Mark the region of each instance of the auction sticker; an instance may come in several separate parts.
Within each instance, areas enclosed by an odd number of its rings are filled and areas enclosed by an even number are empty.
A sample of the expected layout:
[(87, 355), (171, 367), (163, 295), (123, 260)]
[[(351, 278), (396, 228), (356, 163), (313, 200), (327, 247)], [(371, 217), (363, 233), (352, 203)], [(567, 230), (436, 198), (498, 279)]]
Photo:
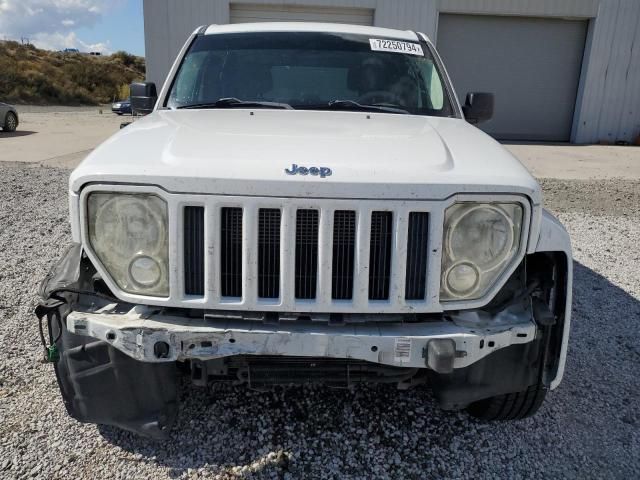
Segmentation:
[(406, 363), (410, 361), (411, 355), (411, 339), (404, 337), (399, 337), (395, 339), (394, 358), (394, 362)]
[(379, 39), (374, 39), (370, 39), (371, 50), (375, 51), (379, 51), (399, 53), (409, 54), (421, 56), (424, 56), (424, 52), (422, 46), (418, 43), (409, 42), (393, 40)]

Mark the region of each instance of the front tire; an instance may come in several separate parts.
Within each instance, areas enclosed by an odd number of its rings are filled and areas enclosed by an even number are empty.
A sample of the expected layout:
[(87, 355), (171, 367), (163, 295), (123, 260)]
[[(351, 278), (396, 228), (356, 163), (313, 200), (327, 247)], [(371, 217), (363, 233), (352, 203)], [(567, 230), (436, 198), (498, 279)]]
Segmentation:
[(4, 119), (3, 130), (6, 132), (12, 132), (16, 131), (18, 124), (18, 120), (16, 115), (12, 112), (8, 112)]
[(523, 391), (496, 396), (473, 403), (467, 409), (468, 413), (472, 416), (485, 421), (494, 421), (517, 420), (529, 417), (536, 413), (542, 404), (545, 398), (547, 390), (543, 385), (536, 384)]

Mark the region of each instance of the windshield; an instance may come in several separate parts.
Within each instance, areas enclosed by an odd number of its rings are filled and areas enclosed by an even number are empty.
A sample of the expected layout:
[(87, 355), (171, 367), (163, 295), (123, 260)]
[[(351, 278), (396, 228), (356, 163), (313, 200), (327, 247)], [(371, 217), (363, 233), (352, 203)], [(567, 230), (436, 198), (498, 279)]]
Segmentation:
[[(440, 72), (428, 48), (424, 44), (348, 34), (293, 32), (261, 32), (249, 33), (200, 35), (196, 38), (181, 64), (164, 105), (170, 108), (225, 108), (247, 106), (252, 107), (261, 102), (270, 102), (297, 109), (320, 109), (365, 110), (422, 115), (443, 116), (454, 115)], [(266, 103), (265, 108), (276, 108)]]

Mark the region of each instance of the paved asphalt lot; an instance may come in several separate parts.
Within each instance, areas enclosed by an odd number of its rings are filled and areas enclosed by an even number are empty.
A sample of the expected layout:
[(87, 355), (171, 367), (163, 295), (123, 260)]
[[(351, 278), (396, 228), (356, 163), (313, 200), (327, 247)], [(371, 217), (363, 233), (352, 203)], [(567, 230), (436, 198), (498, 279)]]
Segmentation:
[(42, 160), (29, 163), (2, 162), (7, 150), (0, 132), (0, 478), (360, 478), (640, 478), (640, 348), (637, 340), (640, 336), (640, 178), (597, 180), (542, 180), (546, 204), (565, 223), (572, 236), (575, 253), (574, 317), (566, 377), (558, 390), (550, 394), (537, 416), (520, 422), (491, 424), (476, 422), (462, 413), (441, 412), (432, 400), (427, 386), (401, 393), (388, 386), (359, 387), (351, 391), (309, 387), (259, 393), (241, 387), (219, 386), (212, 394), (184, 385), (178, 421), (170, 441), (158, 444), (118, 430), (77, 423), (65, 414), (51, 366), (40, 362), (41, 352), (33, 310), (37, 285), (69, 241), (66, 198), (67, 169), (41, 166)]

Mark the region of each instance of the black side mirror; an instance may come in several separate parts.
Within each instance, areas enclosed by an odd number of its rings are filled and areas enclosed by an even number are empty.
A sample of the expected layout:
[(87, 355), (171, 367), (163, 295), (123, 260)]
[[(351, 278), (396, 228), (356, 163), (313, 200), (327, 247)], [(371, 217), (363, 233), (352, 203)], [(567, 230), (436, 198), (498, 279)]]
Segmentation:
[(465, 118), (470, 124), (478, 124), (489, 120), (492, 118), (494, 109), (494, 95), (491, 93), (473, 92), (467, 94), (465, 105), (462, 107)]
[(130, 97), (132, 112), (134, 114), (146, 115), (152, 112), (157, 100), (157, 92), (155, 83), (151, 82), (142, 82), (138, 83), (132, 83), (130, 86)]

